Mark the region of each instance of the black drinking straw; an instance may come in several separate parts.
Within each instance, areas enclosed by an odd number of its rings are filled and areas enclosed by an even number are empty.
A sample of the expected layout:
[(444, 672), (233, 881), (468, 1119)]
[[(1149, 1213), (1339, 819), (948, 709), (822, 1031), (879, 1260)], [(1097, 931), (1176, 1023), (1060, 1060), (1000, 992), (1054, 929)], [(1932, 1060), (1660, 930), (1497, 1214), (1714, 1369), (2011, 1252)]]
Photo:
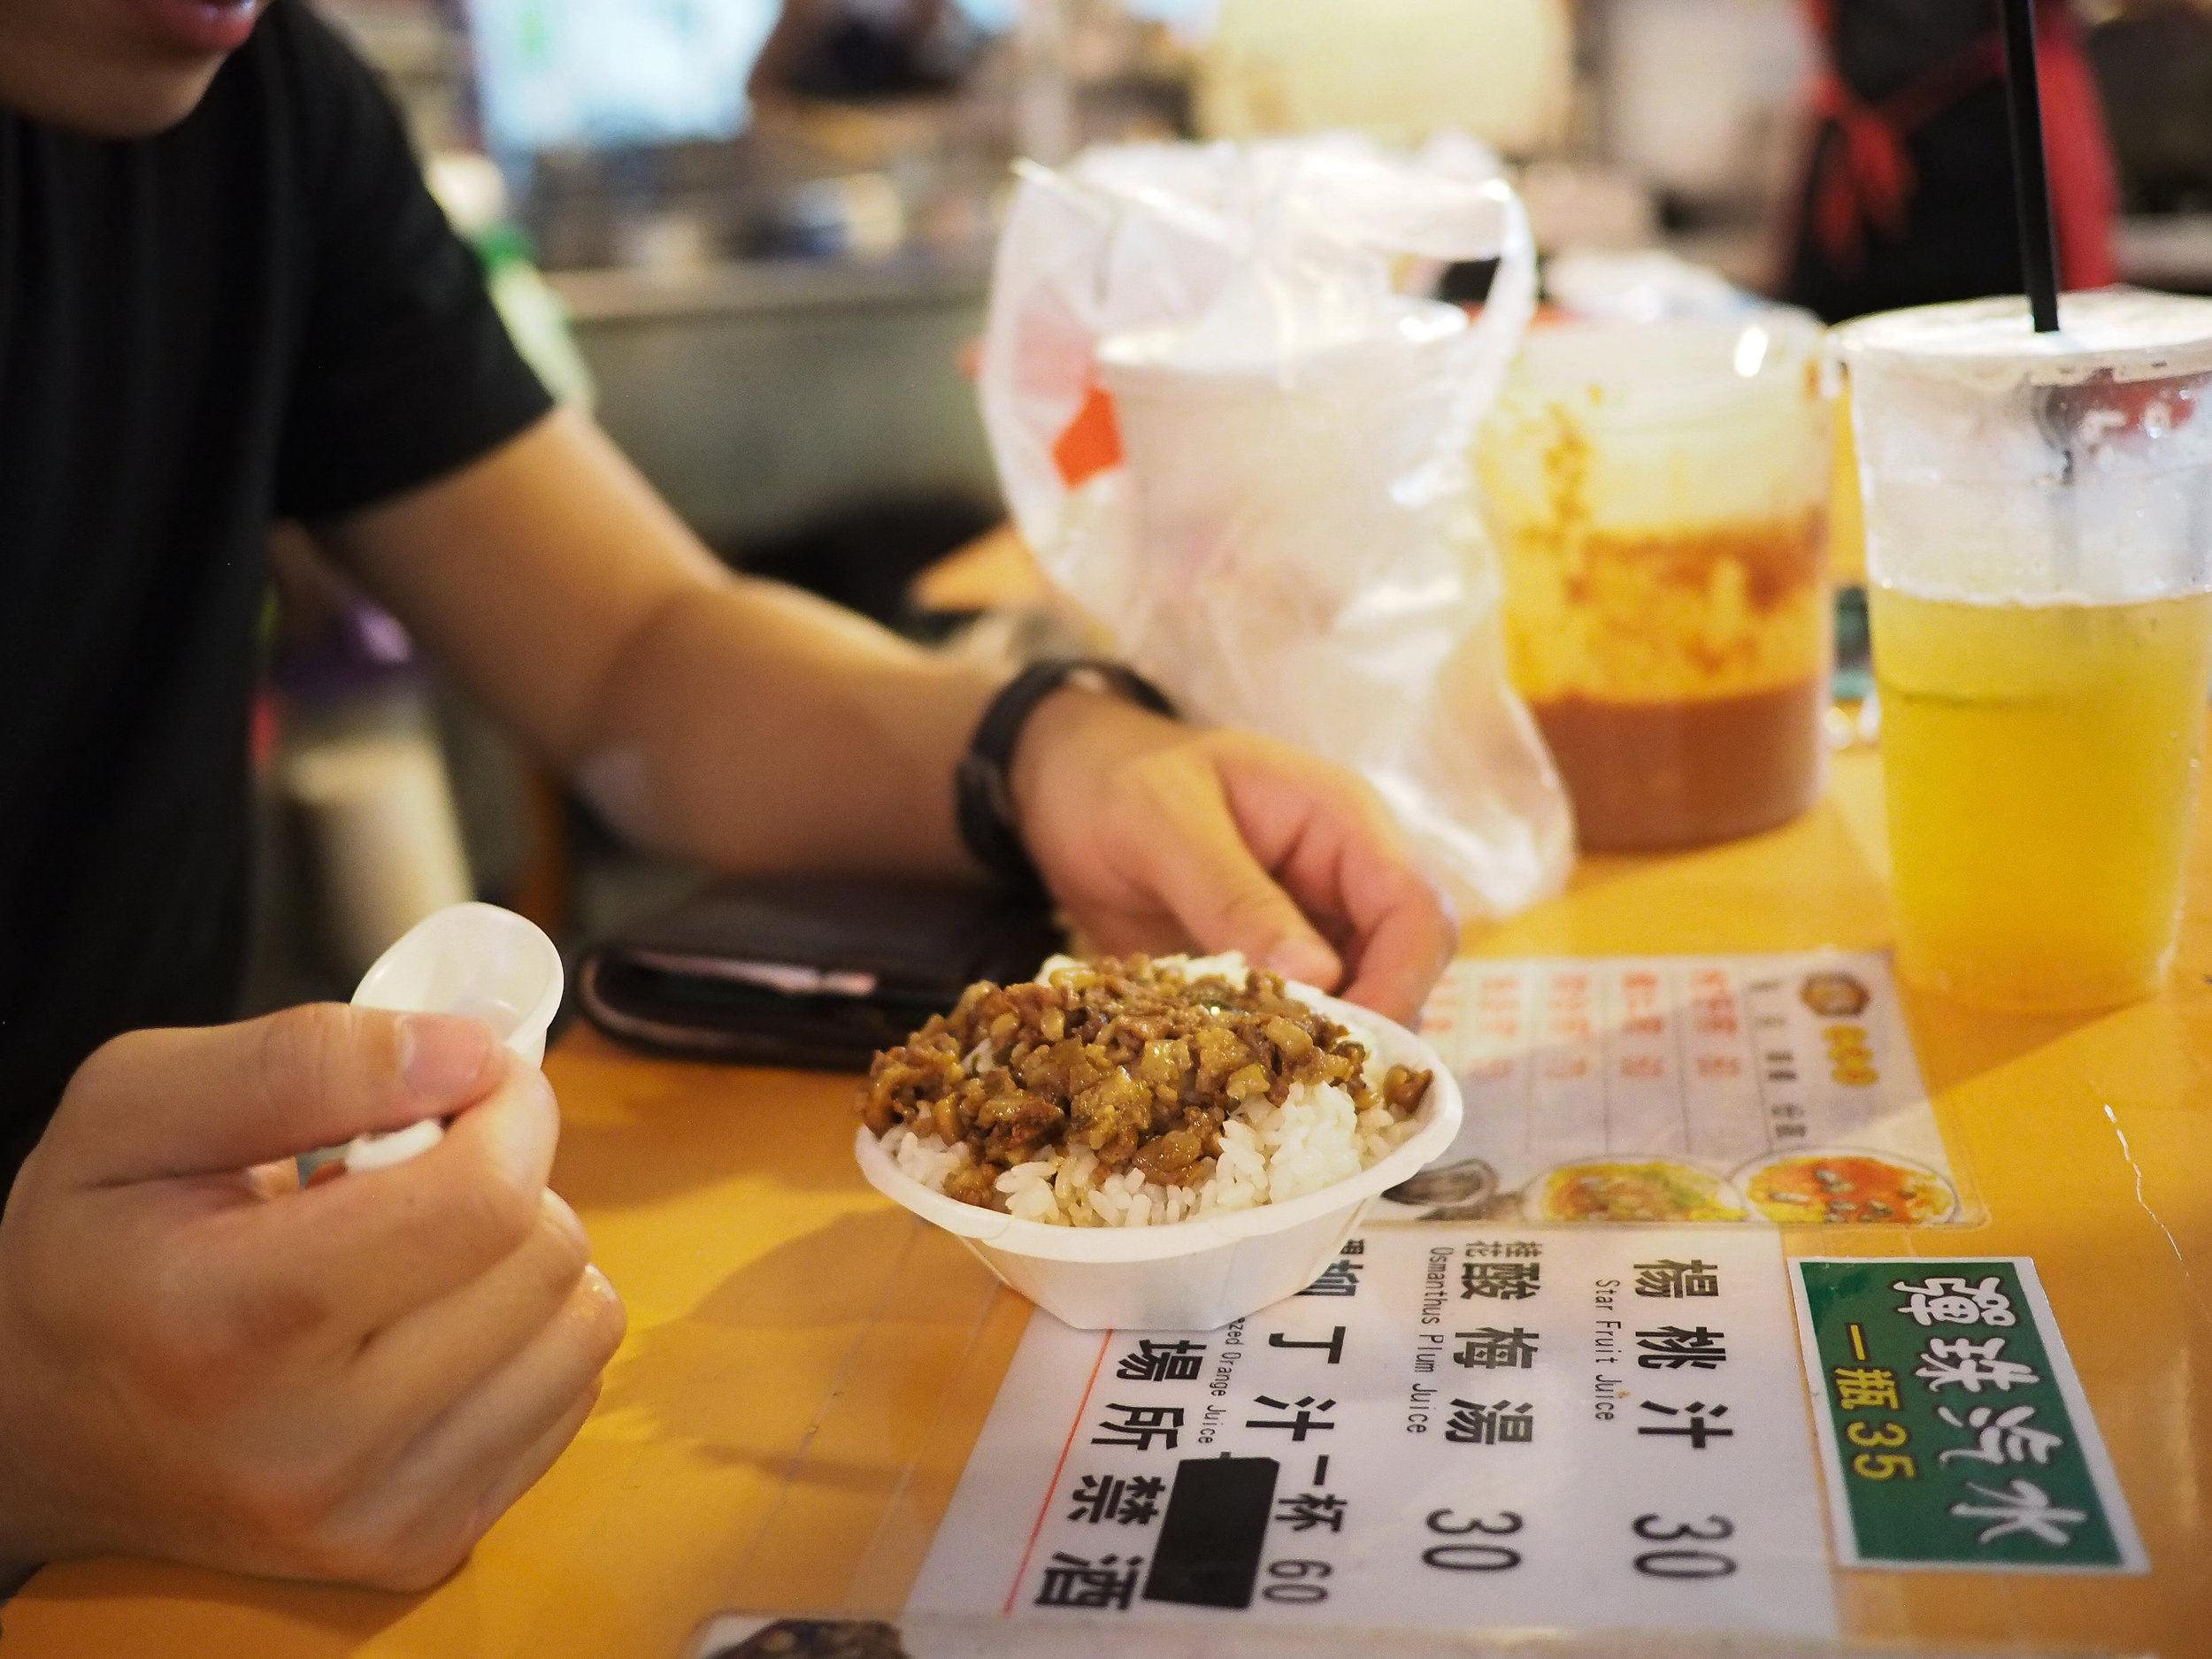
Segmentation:
[(2002, 35), (2016, 202), (2025, 290), (2030, 300), (2035, 332), (2047, 333), (2058, 330), (2057, 271), (2035, 47), (2034, 0), (2001, 0)]

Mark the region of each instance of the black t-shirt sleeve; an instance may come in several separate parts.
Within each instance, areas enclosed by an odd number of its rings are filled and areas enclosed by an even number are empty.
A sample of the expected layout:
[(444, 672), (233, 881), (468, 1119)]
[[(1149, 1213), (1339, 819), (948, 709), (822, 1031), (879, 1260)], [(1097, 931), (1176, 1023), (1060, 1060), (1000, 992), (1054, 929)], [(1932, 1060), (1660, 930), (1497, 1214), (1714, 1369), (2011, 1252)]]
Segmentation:
[(515, 349), (488, 296), (475, 256), (455, 234), (426, 188), (396, 111), (371, 73), (299, 0), (280, 0), (263, 23), (280, 27), (302, 139), (296, 182), (311, 273), (279, 459), (277, 508), (308, 521), (339, 517), (398, 495), (466, 465), (533, 424), (551, 407), (548, 394)]

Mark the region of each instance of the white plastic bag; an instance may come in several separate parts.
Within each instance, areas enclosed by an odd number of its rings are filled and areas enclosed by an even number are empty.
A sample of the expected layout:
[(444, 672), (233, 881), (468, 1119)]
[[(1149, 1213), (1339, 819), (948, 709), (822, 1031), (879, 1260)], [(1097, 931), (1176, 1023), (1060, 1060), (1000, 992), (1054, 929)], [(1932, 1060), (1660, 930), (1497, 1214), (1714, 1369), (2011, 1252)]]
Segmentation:
[[(1467, 446), (1494, 397), (1533, 307), (1533, 255), (1524, 212), (1486, 151), (1462, 138), (1403, 157), (1353, 137), (1335, 135), (1240, 146), (1142, 145), (1092, 150), (1059, 173), (1027, 166), (998, 251), (980, 377), (984, 416), (1004, 491), (1021, 531), (1057, 584), (1194, 718), (1268, 733), (1360, 771), (1381, 790), (1468, 916), (1505, 915), (1557, 888), (1571, 857), (1571, 817), (1549, 757), (1505, 676), (1496, 562), (1468, 498)], [(1392, 292), (1392, 259), (1500, 259), (1482, 315)]]

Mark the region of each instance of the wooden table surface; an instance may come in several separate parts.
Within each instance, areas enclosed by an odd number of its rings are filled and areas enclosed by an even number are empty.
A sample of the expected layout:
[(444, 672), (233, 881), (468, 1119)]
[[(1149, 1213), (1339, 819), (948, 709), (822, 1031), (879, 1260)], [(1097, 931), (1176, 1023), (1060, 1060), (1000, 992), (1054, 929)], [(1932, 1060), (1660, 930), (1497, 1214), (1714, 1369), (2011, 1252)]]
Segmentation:
[[(0, 1614), (7, 1659), (150, 1654), (290, 1659), (340, 1655), (677, 1655), (695, 1623), (718, 1609), (896, 1608), (1028, 1314), (954, 1245), (865, 1187), (850, 1159), (850, 1079), (646, 1061), (580, 1029), (548, 1061), (566, 1120), (555, 1184), (577, 1207), (633, 1317), (598, 1410), (560, 1463), (488, 1534), (467, 1568), (434, 1593), (413, 1597), (263, 1582), (163, 1565), (104, 1559), (48, 1568)], [(1989, 1218), (1966, 1228), (1788, 1230), (1790, 1252), (2034, 1256), (2147, 1545), (2152, 1578), (1839, 1572), (1847, 1629), (1860, 1636), (1986, 1638), (2097, 1651), (2212, 1655), (2212, 836), (2200, 835), (2180, 963), (2164, 995), (2113, 1014), (2071, 1019), (2000, 1018), (1911, 998), (1912, 1031), (1955, 1167)], [(1887, 943), (1878, 771), (1870, 752), (1840, 757), (1827, 801), (1790, 828), (1724, 848), (1662, 859), (1588, 859), (1564, 897), (1468, 938), (1472, 953), (1503, 956), (1878, 948)]]

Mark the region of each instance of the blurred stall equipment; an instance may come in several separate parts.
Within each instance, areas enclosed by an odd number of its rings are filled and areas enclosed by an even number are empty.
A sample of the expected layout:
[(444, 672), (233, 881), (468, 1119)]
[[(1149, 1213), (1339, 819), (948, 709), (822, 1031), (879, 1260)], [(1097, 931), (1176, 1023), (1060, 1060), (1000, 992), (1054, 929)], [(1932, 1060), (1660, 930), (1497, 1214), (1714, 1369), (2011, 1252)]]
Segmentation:
[[(695, 530), (739, 564), (861, 517), (880, 526), (908, 499), (931, 508), (950, 497), (975, 503), (963, 526), (986, 517), (996, 498), (959, 351), (979, 327), (992, 209), (1009, 155), (1008, 52), (995, 49), (988, 21), (955, 0), (709, 0), (672, 7), (653, 0), (466, 0), (486, 141), (511, 185), (523, 227), (541, 253), (606, 428)], [(520, 333), (536, 311), (526, 303), (512, 319)], [(797, 561), (783, 572), (822, 587)]]
[(1062, 161), (1087, 143), (1187, 137), (1191, 129), (1192, 47), (1210, 28), (1214, 0), (962, 0), (969, 12), (1001, 32), (1008, 42), (1013, 117), (1010, 131), (1013, 153), (1048, 165)]
[(599, 419), (673, 507), (710, 545), (736, 553), (885, 498), (964, 496), (988, 508), (997, 491), (972, 388), (958, 369), (961, 351), (981, 330), (988, 266), (979, 257), (882, 264), (732, 263), (659, 279), (632, 272), (567, 273), (551, 279), (570, 309), (579, 342), (600, 389)]
[(626, 267), (661, 273), (695, 271), (744, 257), (878, 258), (922, 242), (976, 240), (987, 225), (987, 201), (1004, 165), (1003, 119), (972, 99), (946, 95), (979, 64), (987, 38), (948, 0), (813, 0), (783, 8), (777, 0), (700, 0), (693, 5), (563, 4), (560, 0), (471, 0), (468, 14), (485, 146), (516, 185), (518, 212), (550, 269)]
[(321, 966), (342, 979), (357, 976), (399, 936), (434, 910), (474, 897), (469, 864), (423, 669), (405, 629), (322, 560), (298, 528), (282, 526), (271, 538), (272, 562), (284, 608), (285, 634), (273, 676), (282, 710), (275, 774), (301, 886), (299, 914), (308, 918)]
[[(1878, 311), (2023, 290), (1996, 8), (1987, 0), (1808, 0), (1822, 58), (1810, 101), (1814, 129), (1795, 202), (1795, 224), (1781, 296), (1833, 321)], [(2037, 54), (2062, 286), (2070, 288), (2104, 287), (2118, 276), (2111, 237), (2117, 196), (2098, 92), (2084, 57), (2078, 22), (2065, 0), (2038, 0)]]
[(1799, 0), (1586, 0), (1584, 22), (1594, 80), (1595, 141), (1607, 160), (1661, 195), (1674, 222), (1686, 224), (1756, 216), (1778, 193), (1798, 104), (1812, 65), (1813, 52)]
[(787, 199), (780, 223), (787, 254), (848, 255), (863, 260), (883, 259), (899, 251), (909, 239), (905, 204), (890, 177), (882, 172), (865, 172), (810, 180), (795, 188)]
[(429, 188), (456, 230), (473, 247), (483, 265), (489, 292), (515, 344), (549, 392), (563, 401), (589, 408), (595, 400), (595, 388), (570, 330), (566, 308), (534, 264), (526, 241), (511, 218), (504, 178), (494, 162), (472, 151), (451, 150), (433, 154), (426, 168)]
[(780, 0), (695, 0), (676, 6), (661, 0), (465, 0), (488, 145), (495, 153), (518, 155), (559, 147), (642, 143), (728, 137), (741, 130), (750, 111), (747, 88), (754, 64), (779, 19)]
[(2212, 6), (2204, 0), (2107, 0), (2087, 38), (2087, 53), (2102, 96), (2116, 165), (2124, 215), (2118, 228), (2116, 249), (2122, 280), (2141, 286), (2212, 295)]
[(2150, 215), (2212, 214), (2212, 8), (2198, 0), (2137, 0), (2115, 6), (2087, 35), (2087, 54), (2101, 90), (2126, 211)]
[(1198, 127), (1206, 136), (1239, 138), (1348, 128), (1392, 143), (1414, 144), (1443, 129), (1465, 130), (1509, 155), (1528, 157), (1556, 146), (1566, 133), (1572, 92), (1573, 26), (1564, 0), (1221, 0), (1217, 24), (1200, 55), (1197, 95)]
[(418, 150), (429, 155), (475, 143), (476, 125), (469, 76), (470, 51), (446, 0), (314, 0), (318, 10), (336, 26), (365, 59), (375, 67), (402, 111)]
[(1823, 332), (1805, 313), (1768, 307), (1727, 320), (1562, 322), (1533, 330), (1476, 450), (1486, 514), (1504, 565), (1509, 663), (1572, 795), (1580, 845), (1594, 850), (1647, 850), (1701, 844), (1774, 826), (1809, 807), (1821, 789), (1830, 641), (1824, 514), (1832, 467), (1829, 420), (1816, 368)]
[(780, 19), (759, 62), (757, 73), (766, 84), (804, 96), (842, 100), (862, 100), (921, 92), (943, 92), (956, 85), (980, 51), (985, 35), (970, 12), (954, 0), (783, 0)]
[[(999, 501), (961, 354), (980, 328), (991, 242), (1015, 154), (1094, 140), (1172, 136), (1187, 127), (1192, 36), (1210, 20), (1208, 0), (319, 0), (339, 14), (389, 77), (429, 62), (459, 81), (431, 102), (481, 119), (475, 136), (503, 173), (518, 239), (484, 200), (489, 167), (463, 159), (433, 168), (485, 254), (517, 335), (557, 386), (596, 384), (600, 421), (685, 517), (725, 556), (878, 610), (913, 565), (948, 549), (934, 538), (993, 517)], [(565, 314), (583, 372), (573, 373), (546, 321)], [(884, 570), (856, 569), (863, 532), (881, 541)], [(530, 293), (535, 274), (501, 256), (519, 250), (552, 276), (549, 292)]]
[(1518, 186), (1527, 207), (1537, 247), (1546, 254), (1576, 250), (1629, 250), (1652, 248), (1659, 235), (1657, 208), (1653, 191), (1624, 170), (1601, 161), (1554, 157), (1531, 161), (1521, 171)]
[(1571, 251), (1547, 259), (1542, 271), (1545, 296), (1568, 315), (1591, 321), (1650, 323), (1671, 319), (1717, 321), (1741, 319), (1761, 303), (1754, 296), (1727, 281), (1719, 273), (1656, 248), (1631, 252)]

